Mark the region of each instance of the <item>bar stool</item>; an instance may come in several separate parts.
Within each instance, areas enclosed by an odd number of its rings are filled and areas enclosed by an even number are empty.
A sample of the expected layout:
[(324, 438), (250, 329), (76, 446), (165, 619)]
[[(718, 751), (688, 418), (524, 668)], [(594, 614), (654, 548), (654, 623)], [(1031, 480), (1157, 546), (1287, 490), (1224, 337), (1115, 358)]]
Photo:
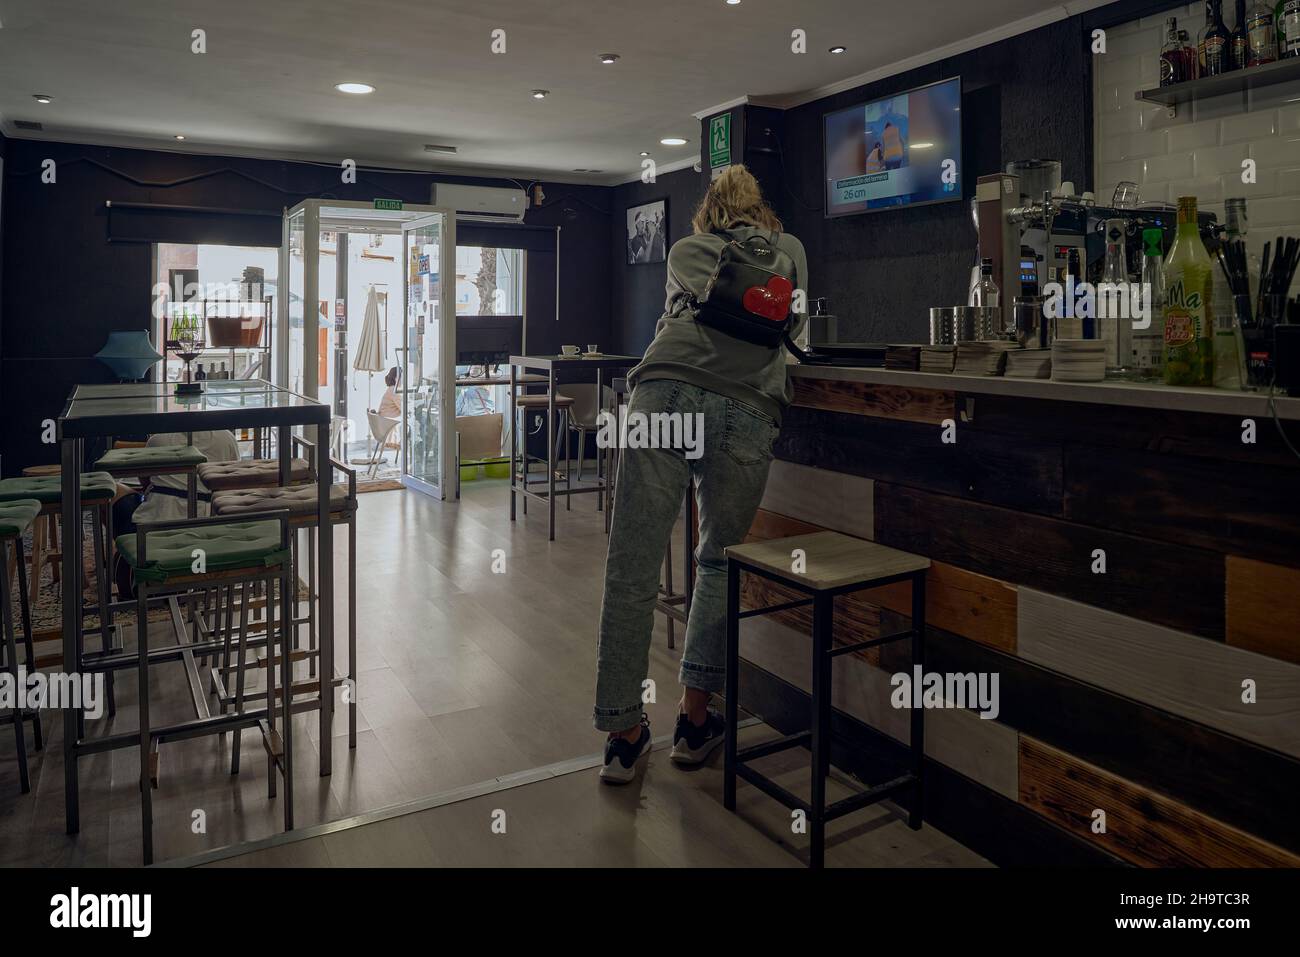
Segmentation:
[[(83, 511), (93, 514), (92, 526), (98, 593), (98, 610), (101, 638), (101, 655), (112, 654), (111, 622), (110, 577), (105, 529), (111, 530), (111, 507), (117, 491), (117, 483), (109, 473), (96, 471), (80, 474), (80, 495)], [(39, 516), (57, 516), (61, 510), (61, 477), (56, 475), (0, 479), (0, 503), (33, 498), (41, 504)], [(65, 670), (81, 672), (85, 654), (83, 632), (82, 645), (77, 649), (78, 661), (62, 663)], [(116, 712), (111, 674), (107, 686), (110, 716)], [(64, 548), (79, 541), (80, 535), (71, 535), (64, 529)]]
[[(290, 531), (305, 528), (313, 533), (318, 524), (318, 488), (314, 485), (306, 486), (233, 490), (213, 493), (212, 514), (232, 517), (274, 510), (286, 510)], [(330, 489), (330, 524), (348, 526), (348, 636), (349, 668), (346, 680), (353, 693), (349, 697), (349, 747), (356, 747), (357, 664), (356, 627), (356, 517), (357, 513), (356, 470), (332, 460), (332, 466), (347, 476), (347, 486), (332, 485)], [(224, 713), (232, 704), (241, 712), (244, 700), (246, 658), (242, 630), (236, 660), (235, 690), (228, 688), (232, 646), (232, 631), (227, 629), (221, 665), (211, 668), (211, 679)], [(298, 651), (296, 637), (292, 660), (308, 659), (314, 677), (318, 655), (315, 609), (314, 573), (315, 545), (308, 550), (308, 559), (313, 568), (309, 588), (307, 619), (290, 616), (293, 629), (305, 622), (309, 630), (307, 653)], [(292, 580), (298, 582), (299, 556), (296, 545), (291, 556)], [(239, 744), (236, 736), (233, 751), (232, 773), (237, 773)], [(291, 607), (298, 605), (296, 593), (291, 600)], [(336, 685), (344, 679), (334, 679)]]
[[(924, 709), (912, 708), (910, 743), (912, 771), (827, 806), (824, 782), (830, 771), (831, 736), (832, 659), (859, 650), (911, 638), (913, 672), (923, 665), (925, 618), (925, 580), (929, 559), (835, 532), (823, 532), (727, 547), (727, 600), (726, 717), (724, 807), (736, 811), (736, 778), (742, 777), (789, 808), (803, 810), (810, 823), (810, 867), (824, 866), (825, 823), (908, 789), (913, 793), (908, 825), (919, 831), (923, 818)], [(811, 731), (788, 735), (743, 749), (737, 747), (739, 672), (739, 620), (809, 604), (813, 605)], [(833, 600), (837, 595), (909, 580), (912, 594), (912, 619), (909, 631), (839, 646), (833, 644)], [(811, 801), (805, 801), (748, 766), (747, 762), (805, 744), (811, 747)], [(740, 571), (780, 582), (811, 598), (745, 611), (740, 611)], [(794, 570), (796, 549), (803, 553), (798, 572)]]
[[(29, 602), (34, 607), (39, 599), (40, 580), (45, 563), (51, 566), (53, 583), (59, 583), (61, 573), (61, 565), (59, 559), (59, 517), (57, 513), (38, 516), (32, 528), (32, 549), (30, 557)], [(23, 477), (58, 476), (62, 470), (58, 464), (25, 467), (21, 473)]]
[(35, 670), (35, 663), (29, 602), (27, 595), (23, 535), (41, 513), (41, 503), (34, 499), (18, 499), (0, 505), (0, 616), (3, 620), (3, 643), (4, 667), (11, 677), (15, 699), (10, 717), (14, 726), (21, 793), (29, 793), (30, 787), (25, 735), (25, 720), (33, 721), (36, 751), (42, 748), (42, 739), (39, 710), (25, 708), (27, 676), (20, 676), (12, 613), (8, 569), (8, 547), (12, 540), (16, 552), (19, 596), (25, 648), (27, 674)]
[[(557, 393), (555, 397), (555, 408), (560, 422), (547, 422), (547, 429), (556, 433), (556, 446), (562, 436), (567, 438), (569, 421), (574, 402), (573, 398)], [(525, 421), (529, 410), (547, 410), (549, 406), (549, 395), (545, 394), (515, 395), (515, 406), (517, 411), (522, 412)], [(521, 442), (517, 440), (521, 429), (515, 428), (512, 440), (518, 442), (519, 454), (524, 490), (527, 491), (529, 483), (529, 463), (546, 461), (528, 453), (526, 434)], [(570, 474), (571, 470), (568, 444), (565, 440), (565, 490), (570, 488)], [(528, 495), (523, 495), (523, 512), (527, 514)], [(571, 509), (571, 496), (565, 495), (566, 510)], [(553, 469), (558, 463), (545, 462), (548, 469)]]
[[(140, 779), (144, 864), (153, 860), (152, 822), (153, 752), (155, 739), (161, 743), (164, 732), (154, 733), (151, 726), (147, 602), (162, 596), (188, 595), (194, 591), (225, 587), (233, 609), (234, 587), (242, 586), (245, 597), (254, 583), (265, 587), (268, 596), (267, 647), (274, 653), (273, 623), (279, 622), (280, 678), (286, 691), (290, 685), (291, 670), (287, 604), (290, 584), (289, 530), (286, 511), (238, 517), (214, 517), (167, 522), (139, 524), (135, 533), (118, 537), (117, 550), (132, 569), (136, 585)], [(268, 797), (276, 797), (276, 772), (284, 776), (284, 818), (286, 832), (293, 828), (293, 795), (291, 694), (283, 694), (282, 730), (277, 729), (274, 703), (275, 668), (268, 668), (268, 690), (266, 712), (241, 721), (243, 712), (227, 721), (237, 736), (244, 726), (260, 726), (268, 760)], [(277, 584), (282, 607), (278, 616), (273, 612)], [(194, 569), (199, 556), (203, 556), (201, 570)]]

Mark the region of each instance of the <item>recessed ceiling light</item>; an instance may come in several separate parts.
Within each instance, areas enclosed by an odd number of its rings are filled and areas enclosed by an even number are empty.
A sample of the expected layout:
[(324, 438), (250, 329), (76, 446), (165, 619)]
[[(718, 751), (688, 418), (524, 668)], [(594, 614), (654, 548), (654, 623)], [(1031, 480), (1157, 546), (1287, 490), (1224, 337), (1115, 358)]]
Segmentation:
[(918, 143), (912, 143), (910, 149), (928, 149), (934, 147), (934, 143), (930, 142), (922, 142)]
[(648, 151), (641, 151), (640, 154), (641, 157), (647, 157), (650, 155)]
[(182, 141), (186, 139), (185, 135), (181, 134), (176, 134), (173, 138), (179, 141)]
[(531, 92), (531, 96), (536, 99), (543, 99), (549, 94), (549, 90), (536, 89)]
[(678, 146), (685, 145), (688, 141), (684, 138), (678, 137), (665, 137), (660, 140), (660, 144), (667, 146)]
[(34, 94), (33, 97), (39, 103), (44, 104), (48, 104), (52, 102), (53, 97), (45, 94)]
[(344, 82), (336, 85), (335, 89), (340, 92), (357, 95), (371, 94), (376, 89), (368, 84), (356, 82)]
[(742, 0), (726, 0), (727, 5), (738, 5)]
[(604, 53), (597, 56), (601, 63), (608, 65), (614, 63), (621, 58), (618, 54), (610, 53)]
[(829, 53), (838, 55), (846, 52), (846, 47), (842, 46), (834, 46), (829, 49)]
[(453, 154), (457, 153), (458, 147), (452, 145), (430, 144), (425, 144), (423, 148), (427, 152)]

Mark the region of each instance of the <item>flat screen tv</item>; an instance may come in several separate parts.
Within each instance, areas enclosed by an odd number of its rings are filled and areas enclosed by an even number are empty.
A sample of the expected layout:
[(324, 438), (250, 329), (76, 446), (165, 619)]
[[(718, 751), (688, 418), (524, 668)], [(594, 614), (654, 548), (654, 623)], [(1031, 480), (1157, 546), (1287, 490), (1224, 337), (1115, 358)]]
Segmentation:
[(884, 98), (828, 113), (824, 117), (825, 181), (826, 185), (825, 214), (828, 218), (904, 207), (955, 201), (962, 197), (961, 78), (956, 77)]

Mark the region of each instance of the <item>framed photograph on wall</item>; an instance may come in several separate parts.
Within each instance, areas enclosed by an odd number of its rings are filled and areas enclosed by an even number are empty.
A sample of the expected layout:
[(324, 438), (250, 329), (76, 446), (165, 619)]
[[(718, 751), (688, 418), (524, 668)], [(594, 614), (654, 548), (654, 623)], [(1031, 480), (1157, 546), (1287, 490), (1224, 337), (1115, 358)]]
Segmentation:
[(626, 212), (626, 227), (627, 261), (628, 265), (665, 262), (668, 245), (667, 198), (628, 208)]

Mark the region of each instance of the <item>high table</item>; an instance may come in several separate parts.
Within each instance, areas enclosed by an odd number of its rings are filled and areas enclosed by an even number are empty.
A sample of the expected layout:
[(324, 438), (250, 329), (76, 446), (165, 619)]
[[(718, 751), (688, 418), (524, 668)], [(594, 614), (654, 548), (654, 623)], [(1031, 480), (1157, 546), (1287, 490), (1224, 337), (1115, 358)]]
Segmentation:
[[(250, 428), (277, 429), (281, 484), (289, 484), (293, 427), (317, 426), (315, 446), (318, 489), (317, 564), (320, 571), (319, 667), (320, 775), (331, 774), (334, 658), (333, 639), (333, 535), (329, 507), (332, 476), (328, 438), (330, 407), (260, 380), (209, 380), (203, 394), (176, 396), (174, 383), (76, 386), (56, 423), (61, 448), (62, 518), (64, 539), (62, 555), (63, 597), (63, 659), (66, 672), (82, 666), (78, 658), (82, 628), (82, 533), (79, 475), (83, 468), (84, 440), (116, 435)], [(67, 707), (63, 710), (66, 831), (71, 834), (79, 830), (78, 756), (141, 745), (141, 734), (131, 733), (81, 738), (79, 707)], [(193, 721), (149, 731), (152, 738), (183, 738), (228, 731), (258, 714), (203, 716), (206, 706), (196, 701), (199, 716)], [(96, 670), (130, 666), (133, 656), (113, 655), (96, 663)], [(149, 661), (177, 660), (183, 649), (172, 647), (149, 652)], [(142, 787), (149, 787), (148, 768), (141, 768)]]
[(548, 398), (547, 415), (547, 493), (532, 492), (528, 489), (527, 472), (522, 488), (515, 485), (516, 442), (511, 441), (511, 476), (510, 517), (513, 522), (516, 518), (516, 492), (547, 501), (549, 510), (548, 529), (549, 540), (554, 540), (555, 516), (555, 501), (557, 494), (567, 496), (592, 492), (603, 494), (609, 478), (591, 488), (557, 490), (555, 486), (555, 417), (556, 374), (559, 369), (580, 368), (595, 371), (597, 404), (603, 408), (602, 382), (604, 369), (629, 369), (641, 361), (638, 357), (617, 355), (548, 355), (544, 356), (510, 356), (510, 393), (511, 416), (515, 414), (514, 404), (521, 371), (545, 372)]

